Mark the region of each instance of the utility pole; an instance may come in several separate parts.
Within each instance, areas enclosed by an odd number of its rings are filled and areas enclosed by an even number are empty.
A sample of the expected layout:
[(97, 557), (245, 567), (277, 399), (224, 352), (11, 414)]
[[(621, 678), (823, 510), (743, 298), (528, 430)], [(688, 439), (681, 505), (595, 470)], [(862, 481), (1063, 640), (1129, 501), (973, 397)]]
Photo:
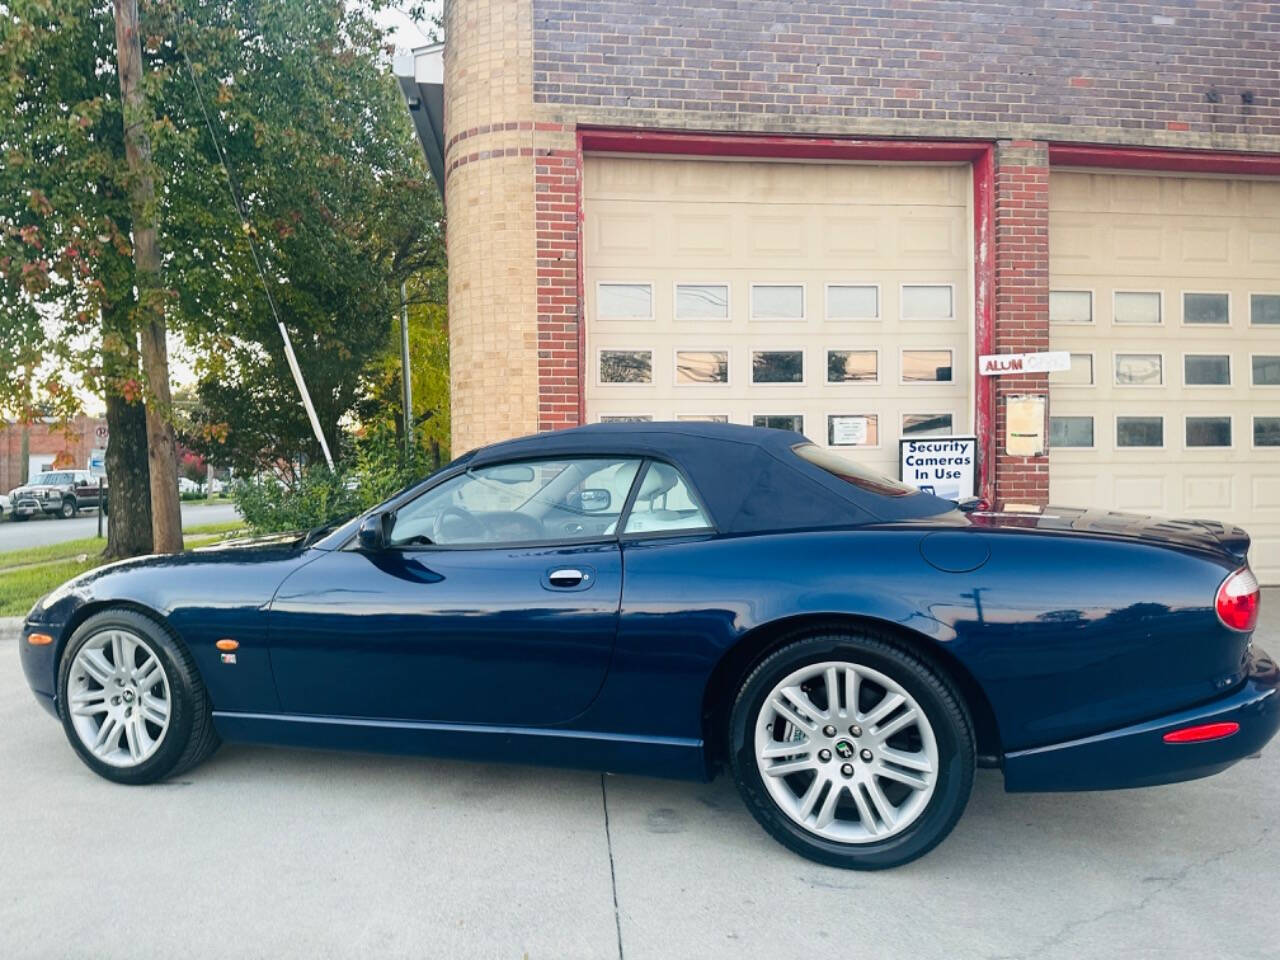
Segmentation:
[(142, 85), (142, 63), (137, 0), (113, 0), (126, 159), (129, 176), (129, 193), (138, 304), (137, 326), (139, 330), (143, 370), (152, 396), (146, 404), (147, 443), (152, 507), (153, 549), (158, 553), (180, 553), (183, 549), (180, 506), (177, 483), (176, 441), (170, 420), (172, 400), (170, 391), (163, 292), (160, 274), (161, 261), (157, 241), (154, 181), (148, 127), (153, 119)]
[(401, 312), (400, 319), (402, 375), (402, 400), (406, 455), (411, 454), (414, 438), (409, 338), (406, 284), (402, 282), (400, 286), (400, 300)]

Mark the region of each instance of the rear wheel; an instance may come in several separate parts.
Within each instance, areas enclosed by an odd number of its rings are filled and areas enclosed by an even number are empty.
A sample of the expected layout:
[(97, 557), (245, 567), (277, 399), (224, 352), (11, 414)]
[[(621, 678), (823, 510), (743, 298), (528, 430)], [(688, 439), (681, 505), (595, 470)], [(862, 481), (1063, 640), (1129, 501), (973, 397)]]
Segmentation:
[(890, 638), (871, 632), (814, 635), (799, 639), (769, 656), (745, 679), (729, 720), (732, 773), (752, 814), (776, 839), (807, 858), (835, 866), (857, 869), (879, 869), (900, 865), (923, 855), (946, 837), (962, 814), (972, 787), (976, 754), (972, 725), (959, 697), (945, 675)]
[(107, 610), (89, 617), (74, 633), (60, 661), (58, 692), (64, 729), (74, 749), (91, 769), (107, 779), (130, 784), (150, 783), (180, 773), (206, 758), (220, 743), (213, 728), (210, 700), (188, 652), (161, 624), (133, 610)]

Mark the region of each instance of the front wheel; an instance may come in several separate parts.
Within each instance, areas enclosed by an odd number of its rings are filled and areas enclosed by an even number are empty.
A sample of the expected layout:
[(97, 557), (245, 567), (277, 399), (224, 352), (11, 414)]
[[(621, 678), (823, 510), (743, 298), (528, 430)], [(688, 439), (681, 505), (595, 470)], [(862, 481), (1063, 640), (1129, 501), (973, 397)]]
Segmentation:
[(972, 788), (976, 753), (972, 724), (960, 698), (946, 676), (889, 637), (869, 632), (812, 635), (791, 643), (766, 658), (744, 681), (732, 711), (729, 734), (732, 772), (748, 808), (765, 829), (786, 846), (812, 860), (849, 869), (880, 869), (901, 865), (923, 855), (947, 837), (962, 813)]
[(76, 516), (77, 510), (77, 505), (75, 500), (71, 498), (65, 498), (62, 502), (59, 512), (59, 516), (63, 519), (70, 519)]
[(75, 631), (62, 656), (58, 682), (59, 705), (66, 736), (85, 764), (104, 778), (127, 784), (151, 783), (182, 772), (206, 758), (218, 745), (208, 694), (188, 652), (161, 624), (131, 609), (106, 610), (90, 617)]

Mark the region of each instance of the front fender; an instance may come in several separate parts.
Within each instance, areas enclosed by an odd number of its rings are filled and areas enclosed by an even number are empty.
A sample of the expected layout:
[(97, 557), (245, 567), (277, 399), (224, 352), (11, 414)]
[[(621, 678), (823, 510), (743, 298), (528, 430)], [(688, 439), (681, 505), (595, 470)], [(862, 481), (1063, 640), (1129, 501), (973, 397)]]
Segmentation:
[[(277, 588), (289, 574), (323, 553), (275, 547), (267, 550), (232, 549), (140, 558), (98, 567), (55, 590), (28, 615), (21, 650), (23, 669), (34, 692), (55, 698), (58, 666), (61, 655), (77, 627), (96, 612), (114, 607), (129, 607), (152, 617), (172, 631), (191, 653), (216, 709), (268, 711), (278, 707), (268, 651), (267, 613)], [(214, 644), (225, 637), (241, 643), (232, 662), (225, 662)], [(53, 635), (53, 645), (33, 646), (24, 639), (33, 630)]]

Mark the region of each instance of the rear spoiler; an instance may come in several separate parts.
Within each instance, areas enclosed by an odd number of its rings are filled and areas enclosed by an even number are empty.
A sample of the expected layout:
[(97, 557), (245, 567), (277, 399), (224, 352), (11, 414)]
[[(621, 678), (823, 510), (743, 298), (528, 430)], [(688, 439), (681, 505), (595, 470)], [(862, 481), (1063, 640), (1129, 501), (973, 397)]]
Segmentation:
[(1244, 530), (1237, 526), (1209, 520), (1197, 520), (1191, 522), (1213, 535), (1224, 550), (1241, 563), (1246, 562), (1248, 552), (1251, 542), (1249, 534)]

